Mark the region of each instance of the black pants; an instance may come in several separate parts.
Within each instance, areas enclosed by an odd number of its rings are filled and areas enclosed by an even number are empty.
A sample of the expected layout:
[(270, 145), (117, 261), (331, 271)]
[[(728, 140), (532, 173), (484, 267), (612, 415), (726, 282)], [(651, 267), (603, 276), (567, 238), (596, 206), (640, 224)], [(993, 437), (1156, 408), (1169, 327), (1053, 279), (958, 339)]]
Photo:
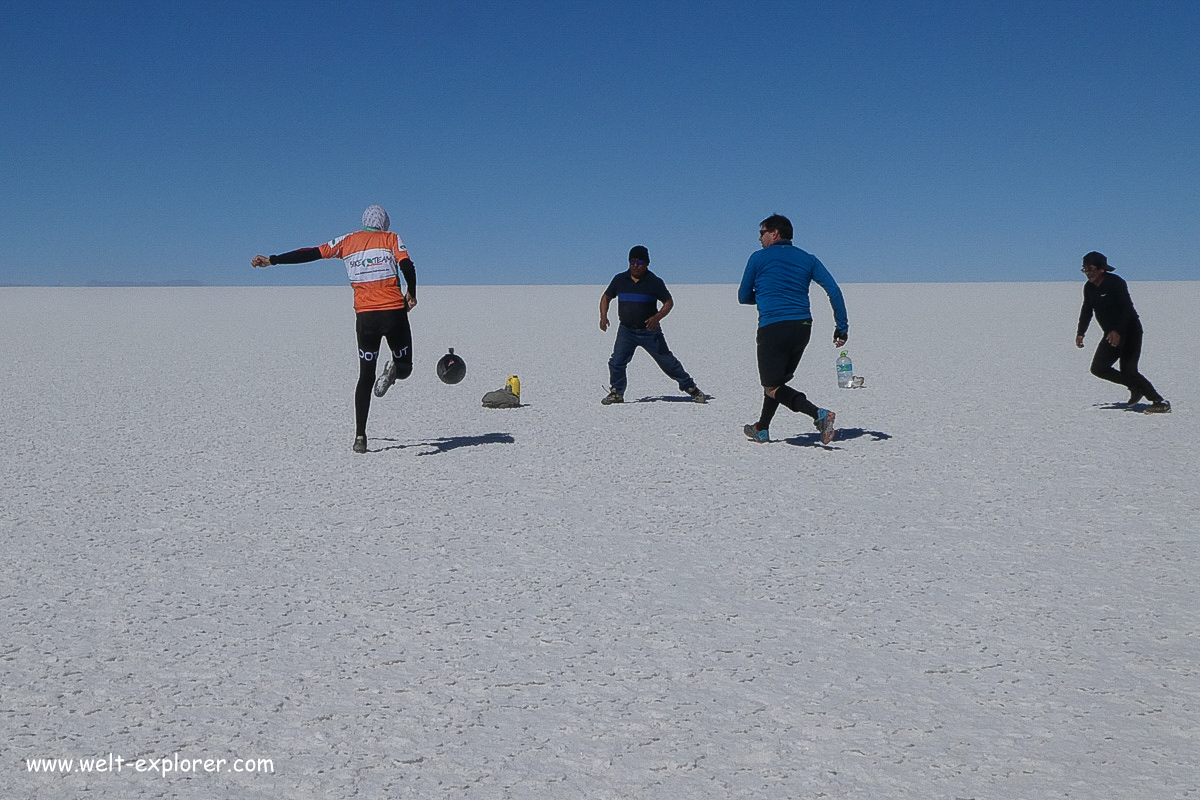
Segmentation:
[(763, 406), (757, 425), (758, 430), (767, 430), (780, 404), (795, 412), (801, 412), (816, 419), (820, 409), (808, 400), (805, 394), (785, 384), (793, 377), (811, 337), (811, 320), (788, 320), (769, 324), (758, 329), (756, 336), (757, 358), (761, 384), (764, 388), (777, 387), (774, 399), (764, 394)]
[(408, 378), (412, 371), (412, 338), (406, 309), (359, 312), (356, 316), (356, 333), (358, 346), (360, 371), (355, 393), (356, 436), (365, 436), (366, 426), (376, 374), (376, 364), (378, 360), (381, 342), (385, 337), (397, 370), (397, 379)]
[(769, 324), (758, 329), (756, 335), (757, 359), (761, 385), (767, 387), (784, 385), (793, 378), (805, 350), (810, 340), (812, 325), (811, 320), (788, 320)]
[[(1103, 336), (1094, 354), (1090, 372), (1096, 377), (1122, 385), (1129, 389), (1132, 395), (1141, 395), (1155, 403), (1164, 399), (1157, 392), (1149, 380), (1139, 373), (1138, 369), (1143, 337), (1143, 331), (1140, 324), (1136, 324), (1129, 330), (1122, 333), (1119, 346), (1113, 346)], [(1114, 364), (1119, 362), (1119, 370), (1113, 368)]]

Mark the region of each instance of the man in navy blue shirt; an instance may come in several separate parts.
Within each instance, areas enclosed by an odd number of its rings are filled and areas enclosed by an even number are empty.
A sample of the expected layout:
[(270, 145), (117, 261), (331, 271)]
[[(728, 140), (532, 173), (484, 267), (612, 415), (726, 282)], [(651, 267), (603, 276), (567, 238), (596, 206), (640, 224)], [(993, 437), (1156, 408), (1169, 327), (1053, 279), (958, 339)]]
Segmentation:
[(615, 275), (600, 299), (600, 329), (606, 332), (609, 326), (608, 311), (611, 299), (617, 299), (619, 324), (616, 342), (609, 362), (610, 378), (610, 392), (601, 402), (606, 405), (622, 402), (627, 385), (626, 369), (637, 347), (641, 347), (647, 351), (666, 375), (676, 381), (680, 389), (690, 395), (695, 402), (705, 403), (707, 398), (668, 347), (659, 323), (673, 309), (673, 300), (664, 282), (647, 268), (650, 262), (647, 247), (637, 245), (629, 251), (629, 270)]
[(816, 257), (792, 245), (793, 226), (785, 216), (775, 214), (760, 222), (759, 237), (761, 248), (749, 258), (739, 289), (738, 302), (758, 306), (757, 360), (764, 397), (760, 420), (744, 426), (744, 433), (752, 442), (769, 442), (769, 424), (780, 405), (811, 416), (824, 444), (829, 444), (836, 434), (834, 412), (816, 406), (802, 393), (785, 384), (792, 379), (811, 336), (812, 319), (809, 302), (809, 284), (815, 280), (828, 295), (835, 317), (834, 344), (840, 347), (848, 338), (848, 322), (845, 304), (840, 289), (824, 265)]

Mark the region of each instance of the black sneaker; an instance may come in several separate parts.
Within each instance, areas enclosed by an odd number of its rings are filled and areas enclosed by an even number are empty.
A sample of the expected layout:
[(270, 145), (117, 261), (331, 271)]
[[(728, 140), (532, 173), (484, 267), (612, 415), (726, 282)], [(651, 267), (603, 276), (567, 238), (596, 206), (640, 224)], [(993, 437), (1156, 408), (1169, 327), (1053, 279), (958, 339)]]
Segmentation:
[(1133, 391), (1127, 404), (1129, 408), (1133, 407), (1144, 398), (1144, 395), (1139, 392)]
[(353, 445), (353, 452), (362, 454), (367, 452), (367, 438), (364, 436), (356, 436)]
[(685, 392), (689, 394), (696, 403), (705, 404), (708, 398), (706, 394), (696, 386), (694, 385)]
[(623, 394), (618, 392), (614, 389), (611, 389), (608, 395), (601, 400), (602, 405), (618, 404), (623, 403)]
[(1154, 401), (1143, 413), (1151, 414), (1152, 413), (1170, 413), (1171, 409), (1171, 404), (1166, 400), (1164, 399), (1159, 401)]

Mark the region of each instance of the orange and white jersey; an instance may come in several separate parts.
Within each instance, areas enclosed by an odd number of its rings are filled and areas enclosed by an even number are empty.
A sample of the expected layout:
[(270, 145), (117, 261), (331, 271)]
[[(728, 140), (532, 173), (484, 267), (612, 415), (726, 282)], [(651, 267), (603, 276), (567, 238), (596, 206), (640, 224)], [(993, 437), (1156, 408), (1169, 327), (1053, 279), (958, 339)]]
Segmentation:
[(356, 312), (397, 309), (406, 307), (400, 286), (398, 264), (409, 257), (403, 242), (396, 233), (388, 231), (361, 230), (344, 235), (319, 246), (321, 258), (339, 258), (343, 260), (354, 292), (354, 305)]

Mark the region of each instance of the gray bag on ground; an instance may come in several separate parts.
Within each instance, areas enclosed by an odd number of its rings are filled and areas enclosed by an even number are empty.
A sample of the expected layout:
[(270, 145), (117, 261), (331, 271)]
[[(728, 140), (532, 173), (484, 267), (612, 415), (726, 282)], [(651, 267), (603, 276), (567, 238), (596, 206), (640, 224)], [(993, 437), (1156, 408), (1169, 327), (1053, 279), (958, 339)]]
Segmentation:
[(504, 388), (489, 392), (483, 396), (482, 403), (484, 407), (493, 408), (516, 408), (521, 406), (520, 401), (518, 396), (513, 393), (509, 387), (505, 386)]

